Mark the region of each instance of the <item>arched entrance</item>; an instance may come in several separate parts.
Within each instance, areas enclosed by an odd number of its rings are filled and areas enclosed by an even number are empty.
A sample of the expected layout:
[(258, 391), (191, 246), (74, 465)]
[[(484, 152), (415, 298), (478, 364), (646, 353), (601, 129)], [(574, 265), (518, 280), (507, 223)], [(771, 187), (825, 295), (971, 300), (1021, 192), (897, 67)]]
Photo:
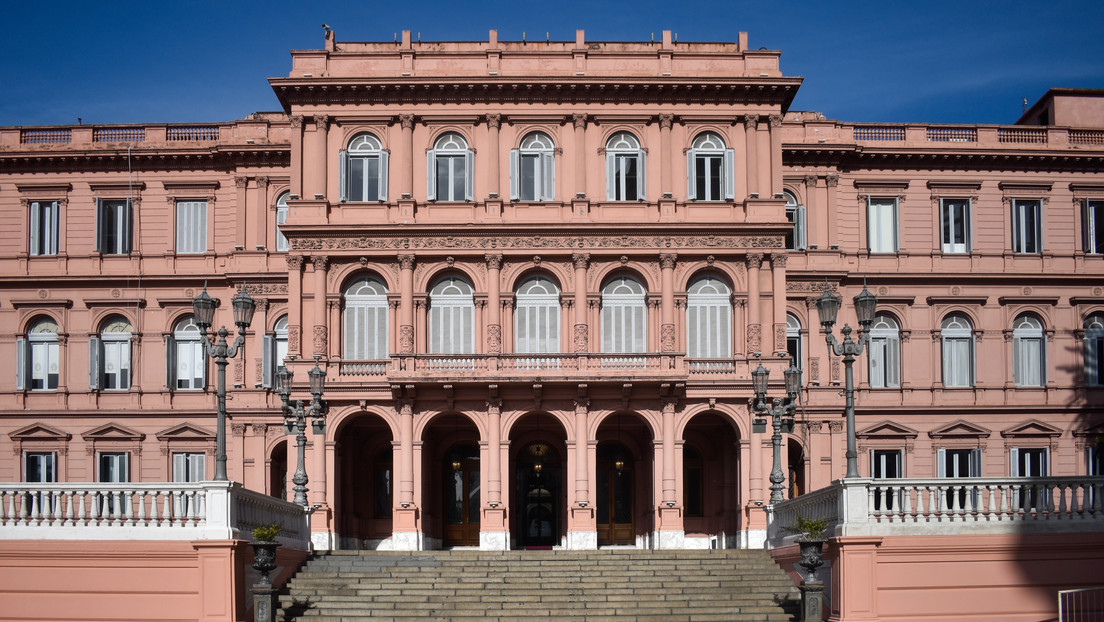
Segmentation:
[(268, 490), (270, 495), (286, 501), (289, 500), (287, 482), (288, 478), (287, 471), (287, 444), (286, 439), (280, 441), (274, 445), (271, 451), (269, 462), (269, 486)]
[(740, 472), (739, 433), (734, 424), (723, 414), (711, 410), (693, 416), (683, 431), (682, 463), (682, 486), (684, 530), (687, 537), (716, 537), (720, 547), (728, 547), (740, 528), (739, 477)]
[(392, 509), (394, 502), (394, 477), (392, 436), (390, 427), (378, 416), (364, 413), (346, 422), (335, 437), (335, 525), (339, 539), (338, 546), (342, 549), (375, 549), (392, 535)]
[(807, 491), (806, 482), (806, 461), (802, 444), (796, 439), (790, 437), (787, 441), (787, 459), (788, 491), (787, 498), (792, 499), (803, 494)]
[(511, 533), (514, 548), (545, 549), (561, 544), (566, 536), (566, 486), (564, 464), (566, 453), (566, 434), (561, 424), (552, 416), (542, 413), (531, 413), (524, 416), (510, 427), (513, 490), (511, 500)]
[(481, 466), (478, 428), (468, 417), (458, 413), (437, 415), (428, 425), (423, 434), (422, 455), (422, 494), (424, 511), (423, 520), (427, 538), (429, 548), (475, 547), (480, 545), (480, 529), (482, 514)]
[(629, 546), (646, 544), (655, 523), (654, 491), (652, 477), (653, 469), (654, 437), (651, 429), (636, 413), (620, 413), (606, 417), (598, 428), (595, 467), (595, 488), (594, 492), (597, 538), (599, 546)]

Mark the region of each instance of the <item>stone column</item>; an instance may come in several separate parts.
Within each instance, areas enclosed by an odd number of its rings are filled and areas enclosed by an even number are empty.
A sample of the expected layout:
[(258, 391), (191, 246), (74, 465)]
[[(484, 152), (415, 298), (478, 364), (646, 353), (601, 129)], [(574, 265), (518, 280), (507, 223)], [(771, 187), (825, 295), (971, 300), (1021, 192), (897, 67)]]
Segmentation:
[(392, 164), (397, 174), (393, 177), (397, 180), (398, 198), (408, 198), (412, 196), (413, 180), (413, 133), (414, 115), (399, 115), (402, 136), (398, 144), (399, 155)]
[(488, 487), (487, 502), (493, 509), (501, 503), (501, 462), (500, 458), (501, 446), (500, 432), (502, 399), (493, 396), (486, 401), (487, 410), (488, 462)]
[(304, 167), (304, 191), (306, 195), (302, 199), (313, 200), (320, 195), (325, 197), (326, 191), (327, 169), (327, 137), (330, 118), (324, 115), (314, 117), (314, 131), (308, 134), (309, 143), (305, 145), (306, 149)]
[(769, 146), (770, 150), (769, 171), (764, 176), (769, 185), (760, 187), (772, 194), (783, 192), (782, 138), (782, 116), (778, 114), (773, 114), (768, 116)]
[(322, 255), (310, 257), (314, 268), (314, 296), (312, 311), (314, 323), (313, 328), (313, 354), (320, 356), (324, 359), (328, 358), (327, 338), (328, 334), (326, 314), (326, 281), (328, 266), (328, 256)]
[(302, 310), (302, 269), (304, 257), (300, 255), (289, 255), (285, 257), (288, 268), (288, 290), (289, 294), (288, 301), (288, 354), (302, 358), (301, 336), (303, 323)]
[(414, 474), (413, 464), (414, 460), (413, 435), (413, 401), (408, 399), (398, 401), (397, 408), (399, 419), (399, 504), (405, 508), (414, 504)]
[(661, 143), (660, 142), (661, 164), (661, 197), (673, 196), (672, 169), (672, 164), (673, 152), (671, 146), (671, 130), (673, 123), (674, 115), (670, 114), (660, 114), (659, 119)]
[[(787, 313), (786, 282), (786, 266), (788, 255), (784, 252), (771, 254), (773, 301), (774, 343), (774, 352), (783, 353), (787, 351), (786, 345), (787, 337), (786, 333), (787, 329), (786, 317)], [(799, 366), (803, 366), (801, 361), (794, 361)]]
[[(257, 208), (255, 212), (258, 216), (255, 223), (255, 238), (251, 247), (249, 240), (246, 241), (245, 250), (254, 250), (260, 245), (273, 251), (275, 250), (275, 232), (273, 228), (273, 239), (272, 244), (268, 244), (269, 234), (269, 226), (270, 204), (268, 194), (269, 177), (265, 176), (256, 177), (256, 202)], [(273, 222), (275, 222), (275, 213), (272, 212)]]
[[(837, 189), (839, 181), (839, 174), (827, 174), (825, 178), (827, 201), (825, 208), (822, 213), (830, 215), (837, 214), (838, 204)], [(839, 245), (839, 224), (837, 219), (829, 217), (827, 224), (827, 238), (826, 242), (828, 249)]]
[(492, 197), (496, 197), (500, 195), (500, 143), (499, 145), (501, 114), (488, 114), (486, 117), (489, 137), (488, 140), (489, 163), (488, 167), (488, 195)]
[(662, 466), (662, 501), (665, 506), (672, 507), (678, 504), (675, 471), (675, 431), (674, 414), (676, 402), (674, 399), (663, 399), (662, 404), (662, 449), (663, 453)]
[(484, 255), (488, 271), (487, 293), (487, 307), (486, 352), (493, 355), (502, 354), (502, 312), (500, 298), (500, 273), (503, 256), (499, 253)]
[(578, 354), (589, 352), (589, 325), (587, 315), (587, 293), (586, 276), (589, 259), (589, 253), (574, 253), (572, 257), (574, 266), (574, 296), (575, 322), (573, 330), (573, 338), (574, 352)]
[(290, 174), (291, 178), (290, 189), (290, 194), (294, 197), (303, 197), (303, 151), (304, 147), (303, 134), (303, 117), (300, 115), (293, 115), (289, 117), (289, 121), (291, 128), (291, 169)]
[(760, 316), (760, 270), (762, 259), (762, 253), (749, 253), (746, 258), (748, 278), (747, 349), (749, 356), (762, 351), (762, 346)]
[(673, 253), (660, 254), (661, 278), (661, 315), (660, 335), (661, 351), (665, 353), (675, 352), (676, 347), (676, 334), (674, 318), (674, 270), (677, 256)]
[(759, 115), (753, 114), (747, 114), (744, 118), (747, 160), (747, 170), (748, 192), (749, 196), (760, 192), (759, 179), (759, 168), (758, 129)]
[(588, 160), (585, 141), (585, 131), (587, 116), (586, 114), (573, 114), (572, 117), (574, 127), (575, 141), (574, 149), (576, 154), (575, 161), (575, 196), (586, 196), (586, 164)]
[(414, 329), (413, 276), (415, 256), (411, 254), (401, 254), (397, 257), (400, 268), (400, 276), (399, 283), (400, 289), (399, 316), (398, 320), (399, 326), (399, 334), (398, 353), (403, 354), (412, 354), (414, 350)]
[(575, 407), (575, 503), (580, 506), (586, 506), (589, 502), (589, 473), (587, 461), (588, 439), (587, 429), (588, 419), (589, 398), (583, 397), (575, 397)]

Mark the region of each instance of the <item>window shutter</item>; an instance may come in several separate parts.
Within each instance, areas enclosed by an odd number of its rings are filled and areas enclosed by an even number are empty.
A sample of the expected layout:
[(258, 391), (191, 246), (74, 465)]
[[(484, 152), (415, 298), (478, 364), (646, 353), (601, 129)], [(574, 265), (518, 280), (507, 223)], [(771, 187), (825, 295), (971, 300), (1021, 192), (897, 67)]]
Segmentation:
[(273, 336), (265, 334), (262, 338), (262, 387), (272, 389), (275, 369), (275, 340)]
[(722, 173), (724, 185), (725, 200), (733, 200), (735, 197), (735, 181), (734, 158), (734, 149), (724, 149), (723, 171)]
[(540, 154), (539, 160), (541, 167), (540, 188), (541, 192), (540, 199), (547, 201), (554, 200), (555, 194), (555, 155), (553, 151), (547, 151)]
[(45, 233), (45, 239), (47, 246), (45, 250), (48, 255), (58, 254), (60, 229), (60, 209), (58, 201), (54, 201), (49, 206), (49, 217), (47, 221), (47, 229)]
[(120, 244), (120, 248), (121, 254), (129, 254), (132, 250), (132, 232), (133, 208), (131, 199), (127, 199), (121, 216), (122, 230), (122, 238)]
[(465, 185), (465, 199), (469, 201), (473, 201), (474, 191), (474, 152), (470, 149), (465, 152), (465, 177), (464, 181)]
[(941, 448), (937, 450), (937, 477), (943, 478), (947, 476), (946, 471), (946, 449)]
[(795, 243), (795, 249), (802, 250), (807, 247), (807, 230), (806, 207), (803, 205), (797, 205), (796, 207), (794, 239)]
[(166, 386), (171, 390), (176, 389), (176, 344), (173, 336), (167, 335), (165, 339), (166, 367)]
[(1088, 331), (1085, 332), (1089, 333), (1084, 338), (1084, 367), (1085, 381), (1087, 385), (1095, 385), (1100, 384), (1098, 365), (1099, 357), (1098, 349), (1100, 340), (1095, 335)]
[(379, 157), (379, 181), (378, 185), (379, 193), (379, 200), (386, 203), (388, 196), (389, 155), (388, 151), (381, 151)]
[(174, 453), (172, 456), (173, 470), (172, 477), (174, 482), (187, 482), (187, 454), (181, 453)]
[(971, 449), (969, 456), (969, 477), (979, 477), (982, 475), (981, 470), (981, 454), (980, 449)]
[(29, 363), (27, 353), (28, 355), (27, 341), (25, 337), (18, 337), (16, 340), (16, 378), (17, 390), (27, 390), (28, 366)]
[(646, 200), (646, 152), (642, 150), (638, 150), (638, 157), (637, 196), (637, 200), (641, 201)]
[(1019, 448), (1011, 448), (1009, 451), (1010, 476), (1015, 477), (1021, 476), (1019, 465)]
[(686, 158), (687, 170), (686, 174), (687, 186), (687, 200), (696, 200), (696, 156), (697, 152), (694, 148), (687, 151)]
[(509, 164), (510, 168), (510, 200), (518, 200), (520, 193), (520, 151), (513, 148), (510, 152)]
[(109, 225), (106, 221), (105, 207), (102, 199), (96, 198), (96, 205), (97, 222), (96, 233), (96, 251), (102, 254), (106, 254), (105, 246), (106, 242), (105, 237), (106, 229)]
[(347, 150), (339, 150), (339, 201), (343, 202), (348, 201), (348, 170), (349, 158)]
[(616, 191), (618, 183), (616, 169), (616, 157), (612, 152), (606, 151), (606, 184), (607, 200), (611, 201), (616, 200)]
[(436, 200), (436, 165), (435, 150), (429, 150), (426, 152), (427, 160), (426, 172), (427, 180), (427, 200), (432, 201)]
[(1047, 447), (1043, 449), (1043, 451), (1041, 458), (1041, 467), (1040, 476), (1045, 477), (1049, 477), (1049, 456), (1050, 448)]
[(103, 353), (103, 347), (100, 337), (90, 337), (89, 344), (89, 387), (92, 391), (101, 389)]
[(886, 386), (886, 360), (887, 340), (879, 337), (870, 340), (869, 345), (868, 357), (869, 369), (869, 386), (876, 388), (881, 388)]
[(40, 202), (32, 202), (30, 205), (30, 229), (29, 254), (33, 256), (41, 254), (41, 236), (40, 225), (42, 208)]
[(887, 347), (885, 355), (885, 371), (886, 385), (890, 387), (899, 387), (901, 383), (900, 378), (901, 361), (900, 346), (900, 341), (899, 336), (895, 335), (887, 339)]

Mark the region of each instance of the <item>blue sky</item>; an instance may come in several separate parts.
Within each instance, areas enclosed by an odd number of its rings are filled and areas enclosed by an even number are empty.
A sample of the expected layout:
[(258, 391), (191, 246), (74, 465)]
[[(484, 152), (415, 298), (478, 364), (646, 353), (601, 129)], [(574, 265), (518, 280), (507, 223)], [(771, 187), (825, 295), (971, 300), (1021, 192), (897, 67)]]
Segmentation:
[(265, 2), (46, 1), (11, 3), (3, 11), (5, 26), (0, 42), (0, 125), (95, 123), (206, 122), (229, 120), (280, 107), (266, 79), (290, 71), (289, 50), (322, 48), (324, 22), (334, 28), (339, 41), (392, 40), (395, 33), (407, 28), (427, 40), (481, 40), (494, 27), (502, 40), (535, 39), (573, 40), (575, 28), (584, 28), (588, 40), (648, 40), (668, 28), (683, 41), (735, 41), (738, 31), (748, 31), (750, 47), (781, 50), (783, 73), (806, 78), (792, 109), (817, 110), (834, 119), (871, 122), (1010, 123), (1018, 119), (1025, 96), (1032, 103), (1050, 87), (1104, 88), (1104, 1), (936, 1), (777, 1), (655, 0), (584, 2), (573, 0), (484, 0), (441, 2), (360, 0), (356, 2), (270, 0)]

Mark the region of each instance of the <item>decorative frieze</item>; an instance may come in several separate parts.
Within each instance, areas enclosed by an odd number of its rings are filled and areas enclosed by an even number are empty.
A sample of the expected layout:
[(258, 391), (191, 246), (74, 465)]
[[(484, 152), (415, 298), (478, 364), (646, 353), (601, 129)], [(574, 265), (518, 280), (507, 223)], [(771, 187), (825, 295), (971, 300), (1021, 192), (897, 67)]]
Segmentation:
[[(557, 236), (477, 237), (446, 236), (419, 238), (392, 238), (373, 236), (340, 236), (320, 238), (295, 238), (290, 241), (293, 250), (312, 251), (426, 249), (456, 249), (460, 250), (513, 249), (519, 250), (593, 248), (628, 248), (643, 249), (666, 248), (720, 248), (741, 249), (764, 248), (783, 248), (782, 236), (711, 235), (660, 236), (634, 235), (606, 236), (583, 236), (561, 237)], [(290, 267), (292, 256), (288, 256)]]

